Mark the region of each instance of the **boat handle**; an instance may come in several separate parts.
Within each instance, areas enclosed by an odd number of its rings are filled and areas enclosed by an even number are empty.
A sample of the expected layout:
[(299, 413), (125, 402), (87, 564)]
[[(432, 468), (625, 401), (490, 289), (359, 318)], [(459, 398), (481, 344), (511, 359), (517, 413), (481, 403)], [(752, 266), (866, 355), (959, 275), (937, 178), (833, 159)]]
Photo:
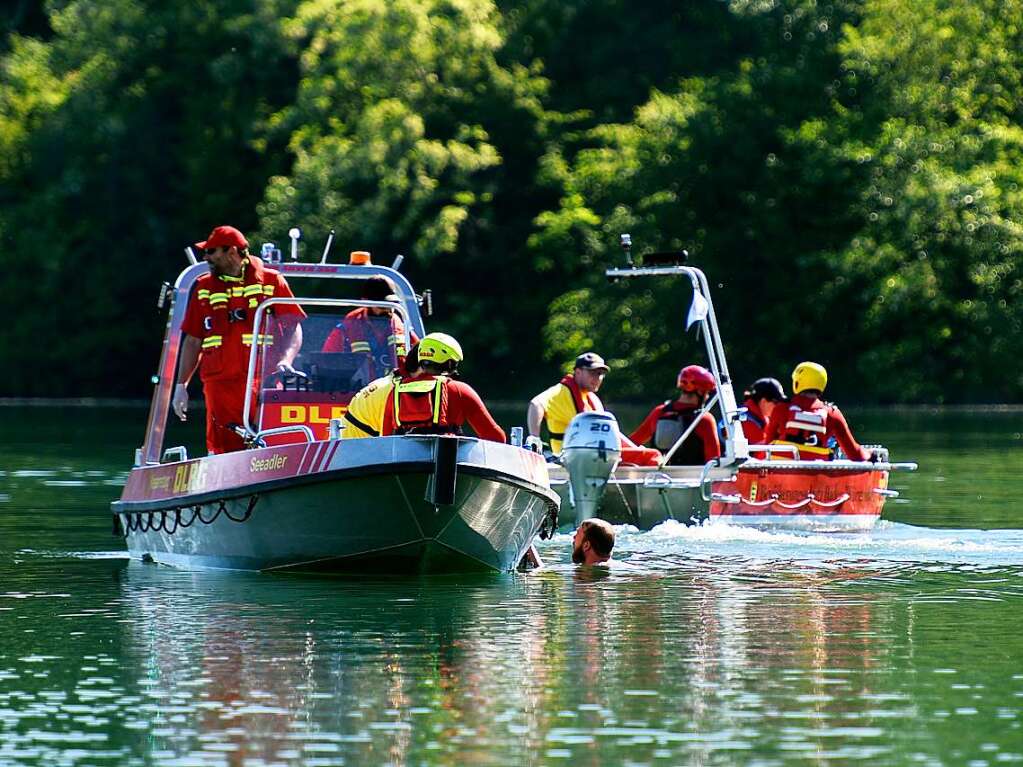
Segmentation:
[(832, 502), (824, 502), (816, 500), (812, 494), (808, 496), (808, 500), (812, 505), (824, 508), (836, 508), (842, 505), (851, 498), (848, 493), (844, 493)]
[(879, 488), (874, 488), (872, 492), (880, 496), (887, 498), (897, 498), (900, 496), (900, 492), (896, 490)]
[(283, 434), (295, 432), (301, 432), (306, 438), (307, 442), (311, 442), (315, 441), (315, 437), (310, 427), (303, 424), (296, 424), (294, 425), (284, 426), (261, 430), (255, 434), (254, 440), (257, 444), (261, 444), (264, 437), (267, 436)]
[(781, 501), (775, 495), (772, 499), (772, 504), (787, 510), (795, 510), (800, 509), (808, 505), (815, 500), (811, 495), (794, 504), (785, 503)]
[(711, 493), (710, 500), (716, 502), (727, 504), (741, 504), (745, 502), (745, 500), (741, 495), (733, 494)]
[(711, 493), (711, 500), (726, 504), (754, 507), (755, 508), (763, 508), (775, 503), (776, 496), (763, 501), (755, 501), (746, 498), (738, 494), (731, 494)]
[(658, 472), (644, 478), (643, 485), (646, 488), (668, 488), (672, 486), (672, 478), (667, 474), (662, 472)]

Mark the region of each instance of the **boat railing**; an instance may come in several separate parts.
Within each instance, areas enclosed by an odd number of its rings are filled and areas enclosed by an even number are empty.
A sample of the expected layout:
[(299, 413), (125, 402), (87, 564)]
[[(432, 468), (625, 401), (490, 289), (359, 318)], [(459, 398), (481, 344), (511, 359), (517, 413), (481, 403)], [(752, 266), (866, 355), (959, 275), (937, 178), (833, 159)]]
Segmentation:
[(725, 453), (719, 465), (728, 465), (745, 461), (749, 457), (748, 442), (741, 427), (741, 417), (733, 388), (708, 282), (704, 273), (698, 268), (681, 264), (659, 266), (612, 268), (606, 270), (605, 275), (610, 281), (653, 276), (683, 276), (688, 278), (692, 286), (694, 295), (694, 307), (699, 306), (699, 311), (694, 313), (694, 320), (700, 323), (707, 352), (710, 370), (715, 379), (720, 408), (726, 434), (725, 443)]
[(311, 442), (315, 441), (315, 436), (310, 428), (304, 424), (295, 424), (291, 425), (257, 430), (253, 436), (253, 440), (257, 446), (265, 446), (264, 438), (268, 436), (281, 435), (298, 432), (303, 434), (307, 442)]
[[(152, 377), (154, 391), (148, 416), (145, 440), (136, 455), (135, 466), (155, 464), (160, 462), (182, 339), (181, 329), (190, 295), (196, 280), (210, 270), (208, 264), (193, 257), (188, 258), (192, 263), (179, 274), (172, 290), (161, 289), (159, 306), (163, 306), (170, 295), (167, 331), (163, 341), (157, 373)], [(396, 269), (401, 264), (397, 259), (393, 267), (369, 264), (353, 264), (293, 262), (267, 262), (268, 266), (279, 271), (288, 279), (336, 279), (354, 281), (362, 281), (372, 276), (386, 276), (395, 285), (409, 328), (421, 337), (426, 334), (419, 308), (420, 301), (426, 300), (426, 292), (422, 297), (416, 294), (407, 278)]]

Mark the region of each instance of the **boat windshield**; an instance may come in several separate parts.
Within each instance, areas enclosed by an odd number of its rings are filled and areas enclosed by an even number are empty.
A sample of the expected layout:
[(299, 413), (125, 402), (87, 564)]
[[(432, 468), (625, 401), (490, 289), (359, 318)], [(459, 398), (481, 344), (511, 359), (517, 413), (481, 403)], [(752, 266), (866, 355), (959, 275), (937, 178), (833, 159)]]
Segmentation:
[[(250, 407), (249, 422), (256, 432), (295, 426), (294, 433), (266, 437), (267, 444), (302, 441), (299, 426), (308, 426), (318, 440), (327, 438), (330, 419), (343, 417), (351, 398), (369, 382), (391, 373), (404, 358), (408, 348), (407, 323), (401, 304), (365, 306), (374, 302), (298, 298), (281, 300), (282, 304), (268, 309), (253, 329), (258, 342), (252, 353), (249, 381), (254, 397)], [(297, 343), (300, 347), (289, 369), (283, 364)], [(298, 322), (291, 308), (299, 305), (306, 316)]]

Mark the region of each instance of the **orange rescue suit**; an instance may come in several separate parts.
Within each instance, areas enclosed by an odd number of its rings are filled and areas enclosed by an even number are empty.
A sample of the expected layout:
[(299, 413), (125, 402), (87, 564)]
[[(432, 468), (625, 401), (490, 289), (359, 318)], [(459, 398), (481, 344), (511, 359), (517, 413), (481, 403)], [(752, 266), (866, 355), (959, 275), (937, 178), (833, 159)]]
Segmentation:
[[(817, 398), (796, 394), (786, 403), (776, 404), (763, 435), (763, 443), (790, 445), (797, 447), (801, 460), (828, 460), (833, 457), (828, 444), (830, 437), (834, 437), (849, 460), (869, 460), (870, 454), (856, 442), (844, 417), (838, 408)], [(786, 455), (776, 453), (775, 458), (786, 459)]]
[[(184, 333), (201, 340), (200, 376), (203, 383), (207, 417), (206, 432), (207, 448), (211, 455), (243, 449), (243, 440), (229, 427), (242, 424), (246, 391), (245, 381), (247, 374), (251, 347), (255, 344), (269, 350), (275, 339), (273, 330), (279, 323), (273, 319), (264, 322), (258, 338), (253, 335), (254, 313), (259, 304), (270, 298), (293, 297), (290, 287), (278, 271), (265, 268), (258, 258), (249, 255), (242, 263), (242, 275), (236, 278), (225, 275), (204, 274), (197, 279), (182, 326)], [(290, 316), (295, 323), (306, 316), (301, 308), (293, 304), (281, 304), (270, 309), (278, 318)], [(249, 390), (253, 396), (257, 393), (254, 388)]]

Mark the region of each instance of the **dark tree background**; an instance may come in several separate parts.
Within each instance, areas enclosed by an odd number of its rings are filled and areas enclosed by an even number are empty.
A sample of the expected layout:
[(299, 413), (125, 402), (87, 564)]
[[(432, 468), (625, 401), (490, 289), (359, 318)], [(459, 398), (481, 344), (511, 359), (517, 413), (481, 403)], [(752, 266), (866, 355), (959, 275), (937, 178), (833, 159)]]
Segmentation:
[(733, 371), (740, 384), (765, 374), (784, 379), (797, 361), (814, 358), (830, 368), (834, 397), (857, 402), (1015, 402), (1023, 390), (1020, 251), (1023, 244), (1023, 4), (1018, 0), (730, 0), (496, 0), (222, 0), (169, 4), (146, 0), (17, 0), (0, 11), (0, 297), (8, 311), (0, 351), (8, 366), (0, 396), (146, 396), (165, 319), (155, 311), (156, 287), (185, 264), (181, 249), (219, 223), (235, 223), (254, 240), (285, 241), (288, 227), (301, 226), (313, 250), (334, 227), (339, 251), (369, 248), (384, 262), (400, 251), (415, 285), (435, 289), (438, 311), (429, 326), (457, 334), (467, 349), (466, 375), (489, 397), (523, 398), (545, 385), (579, 352), (593, 348), (612, 360), (609, 398), (646, 400), (669, 393), (679, 365), (703, 359), (701, 343), (682, 328), (691, 295), (683, 283), (607, 286), (602, 269), (619, 261), (618, 234), (631, 232), (638, 252), (686, 247), (709, 276)]

